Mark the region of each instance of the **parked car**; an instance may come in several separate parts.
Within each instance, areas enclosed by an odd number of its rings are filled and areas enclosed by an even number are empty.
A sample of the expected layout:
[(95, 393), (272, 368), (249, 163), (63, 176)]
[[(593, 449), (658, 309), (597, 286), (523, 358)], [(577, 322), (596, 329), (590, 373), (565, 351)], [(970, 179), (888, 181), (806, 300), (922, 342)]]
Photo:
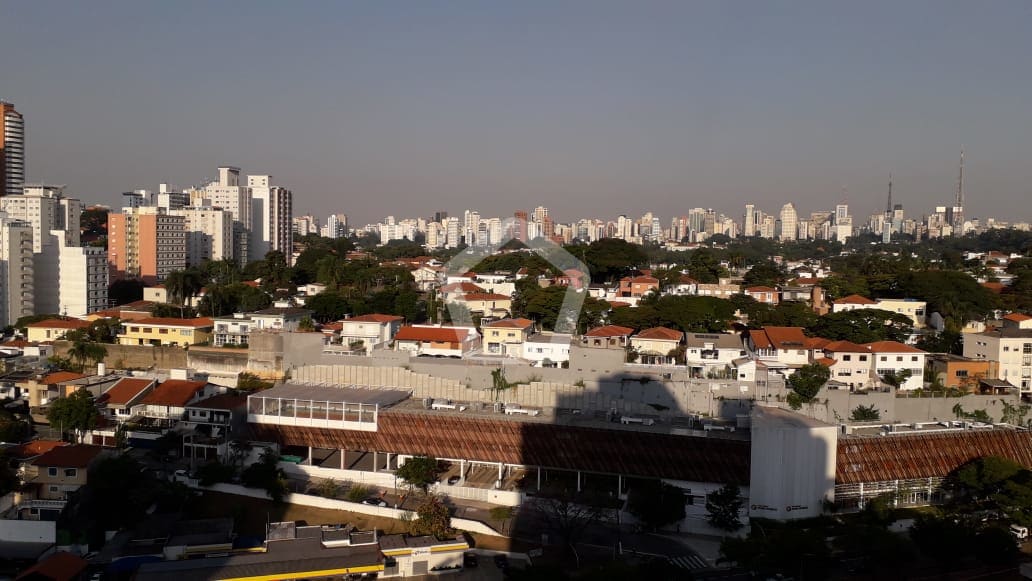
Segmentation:
[(458, 483), (461, 479), (461, 475), (454, 475), (450, 477), (449, 477), (447, 481), (448, 486), (449, 485), (454, 485)]
[(1029, 537), (1029, 529), (1026, 527), (1014, 524), (1012, 524), (1009, 529), (1012, 535), (1019, 541), (1026, 541)]
[(465, 552), (463, 558), (463, 566), (466, 568), (476, 568), (478, 565), (478, 557), (475, 553), (469, 552)]
[(368, 498), (361, 501), (362, 504), (381, 507), (388, 507), (388, 503), (382, 499), (376, 498)]

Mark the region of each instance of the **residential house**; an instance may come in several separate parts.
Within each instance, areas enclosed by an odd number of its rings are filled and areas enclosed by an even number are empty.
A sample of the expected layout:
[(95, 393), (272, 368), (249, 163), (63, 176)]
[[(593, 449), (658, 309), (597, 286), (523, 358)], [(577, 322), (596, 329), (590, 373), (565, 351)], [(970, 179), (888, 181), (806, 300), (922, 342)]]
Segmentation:
[(988, 379), (1001, 379), (1019, 387), (1023, 394), (1032, 393), (1032, 328), (1022, 328), (1022, 322), (1006, 321), (1004, 326), (989, 329), (981, 333), (964, 333), (963, 338), (963, 356), (975, 360), (996, 362), (996, 376)]
[(736, 360), (747, 356), (742, 338), (738, 335), (726, 333), (687, 333), (685, 340), (685, 362), (690, 372), (693, 377), (701, 378), (726, 369)]
[(302, 320), (311, 319), (312, 311), (308, 309), (293, 307), (274, 307), (248, 314), (253, 322), (252, 330), (297, 331)]
[(830, 379), (848, 386), (852, 389), (864, 389), (877, 386), (878, 378), (873, 377), (874, 367), (872, 363), (875, 357), (866, 346), (842, 340), (826, 342), (821, 348), (823, 356), (815, 360), (829, 367), (831, 372)]
[(158, 303), (168, 303), (168, 293), (164, 285), (152, 286), (144, 287), (143, 292), (143, 300)]
[(741, 285), (731, 283), (729, 279), (719, 279), (718, 283), (699, 283), (696, 287), (697, 296), (710, 296), (718, 298), (728, 299), (741, 293)]
[(184, 420), (180, 424), (185, 430), (183, 442), (183, 458), (188, 458), (205, 460), (226, 457), (228, 443), (245, 427), (247, 419), (246, 406), (247, 399), (245, 395), (218, 394), (211, 397), (185, 405)]
[(625, 350), (630, 344), (630, 338), (635, 329), (613, 325), (608, 325), (589, 330), (581, 336), (581, 345), (585, 347), (608, 349), (616, 349)]
[(443, 280), (444, 269), (441, 267), (427, 264), (417, 268), (411, 272), (416, 284), (420, 291), (426, 292), (440, 285)]
[(462, 301), (467, 294), (482, 294), (487, 293), (487, 290), (479, 286), (470, 280), (464, 280), (457, 282), (450, 282), (440, 287), (439, 292), (440, 298), (445, 302), (451, 302)]
[(746, 340), (747, 349), (755, 354), (760, 360), (775, 361), (785, 365), (794, 366), (807, 365), (810, 361), (810, 349), (811, 341), (804, 333), (802, 327), (765, 327), (763, 328), (750, 330)]
[(1006, 328), (1019, 329), (1032, 329), (1032, 316), (1021, 313), (1011, 313), (1002, 317), (1002, 326)]
[(210, 318), (200, 318), (186, 319), (150, 317), (137, 320), (133, 320), (123, 324), (123, 332), (118, 335), (118, 342), (122, 345), (139, 345), (186, 346), (211, 342), (214, 323)]
[(206, 381), (198, 381), (178, 379), (168, 379), (161, 383), (142, 398), (132, 409), (132, 414), (135, 422), (136, 417), (160, 420), (172, 420), (165, 427), (169, 427), (177, 421), (183, 418), (186, 407), (191, 404), (199, 401), (216, 390), (213, 386), (210, 390)]
[(471, 314), (478, 314), (484, 317), (507, 317), (511, 311), (511, 298), (505, 295), (490, 293), (471, 293), (466, 295), (461, 299), (457, 301), (460, 304), (464, 304)]
[(217, 317), (213, 319), (213, 345), (218, 346), (225, 346), (230, 345), (243, 346), (248, 344), (251, 330), (255, 327), (255, 322), (249, 315), (242, 313), (235, 313), (230, 317)]
[(522, 358), (531, 362), (533, 367), (565, 367), (569, 365), (572, 335), (544, 332), (530, 335), (523, 344)]
[(98, 406), (102, 406), (103, 414), (108, 418), (119, 422), (128, 420), (132, 415), (132, 408), (154, 389), (157, 384), (157, 380), (149, 378), (124, 377), (120, 379), (99, 397), (95, 400)]
[(60, 371), (38, 376), (33, 376), (24, 381), (21, 385), (27, 393), (29, 408), (42, 406), (59, 397), (67, 390), (66, 385), (74, 381), (87, 377), (88, 376), (79, 373), (64, 371)]
[(102, 319), (118, 319), (124, 322), (150, 318), (156, 303), (152, 301), (140, 300), (108, 309), (91, 313), (86, 316), (86, 320), (91, 322)]
[(395, 351), (407, 351), (416, 356), (444, 356), (456, 358), (460, 358), (469, 354), (480, 347), (480, 336), (474, 327), (447, 327), (415, 325), (411, 326), (402, 326), (394, 337)]
[(911, 390), (923, 388), (923, 377), (927, 352), (908, 345), (893, 341), (881, 341), (866, 344), (865, 345), (874, 356), (873, 366), (878, 378), (883, 378), (889, 375), (897, 375), (903, 372), (909, 373), (909, 377), (900, 385), (899, 390)]
[(754, 286), (752, 287), (748, 287), (742, 292), (746, 295), (751, 297), (758, 302), (771, 305), (777, 305), (779, 301), (779, 291), (775, 288), (764, 286)]
[(962, 389), (970, 391), (976, 388), (981, 380), (985, 379), (994, 378), (997, 374), (995, 361), (972, 359), (958, 355), (941, 353), (943, 354), (929, 354), (927, 358), (930, 371), (944, 387)]
[(402, 326), (403, 317), (384, 314), (368, 314), (349, 318), (338, 322), (340, 326), (339, 335), (341, 344), (355, 350), (364, 352), (368, 354), (378, 347), (385, 346), (391, 342)]
[(35, 488), (36, 498), (47, 500), (66, 500), (68, 494), (74, 492), (87, 483), (88, 468), (101, 456), (102, 447), (83, 444), (75, 444), (66, 446), (57, 446), (33, 460), (30, 467), (26, 470), (26, 485)]
[(904, 315), (910, 318), (915, 328), (923, 328), (926, 324), (926, 318), (927, 302), (919, 300), (907, 298), (901, 299), (881, 298), (876, 301), (874, 308)]
[(30, 323), (25, 326), (26, 330), (26, 339), (31, 342), (55, 341), (63, 338), (71, 331), (84, 329), (90, 326), (90, 322), (76, 319), (48, 319), (38, 322)]
[(486, 354), (497, 355), (505, 355), (520, 357), (523, 351), (523, 345), (533, 330), (534, 322), (524, 318), (516, 319), (503, 319), (484, 324), (481, 328)]
[(619, 282), (619, 289), (618, 296), (622, 298), (642, 298), (650, 293), (659, 291), (659, 280), (649, 275), (643, 275), (634, 277), (624, 277)]
[(698, 291), (698, 282), (694, 279), (686, 275), (681, 275), (676, 283), (667, 285), (663, 290), (663, 293), (669, 295), (683, 296), (696, 295)]
[(832, 302), (832, 312), (834, 313), (855, 310), (876, 308), (877, 302), (866, 297), (857, 294), (854, 294), (838, 299)]
[(638, 355), (638, 362), (645, 364), (660, 365), (675, 365), (677, 361), (677, 351), (684, 336), (683, 332), (663, 327), (655, 327), (641, 331), (630, 338), (631, 346)]

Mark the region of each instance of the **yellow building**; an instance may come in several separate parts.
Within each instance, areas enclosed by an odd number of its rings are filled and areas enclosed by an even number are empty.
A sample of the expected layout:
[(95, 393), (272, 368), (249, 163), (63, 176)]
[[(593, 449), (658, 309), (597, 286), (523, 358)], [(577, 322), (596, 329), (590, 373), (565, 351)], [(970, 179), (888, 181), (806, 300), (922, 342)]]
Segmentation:
[(519, 356), (522, 351), (522, 346), (532, 332), (534, 323), (530, 320), (523, 318), (516, 319), (505, 319), (491, 322), (482, 326), (483, 340), (486, 353), (490, 354)]
[(62, 338), (69, 332), (85, 328), (89, 326), (91, 322), (75, 319), (50, 319), (34, 323), (26, 324), (27, 340), (31, 342), (42, 342), (58, 340)]
[(151, 317), (127, 322), (123, 325), (124, 331), (118, 337), (119, 344), (126, 345), (157, 345), (186, 346), (207, 343), (212, 339), (213, 321), (209, 318), (180, 319)]

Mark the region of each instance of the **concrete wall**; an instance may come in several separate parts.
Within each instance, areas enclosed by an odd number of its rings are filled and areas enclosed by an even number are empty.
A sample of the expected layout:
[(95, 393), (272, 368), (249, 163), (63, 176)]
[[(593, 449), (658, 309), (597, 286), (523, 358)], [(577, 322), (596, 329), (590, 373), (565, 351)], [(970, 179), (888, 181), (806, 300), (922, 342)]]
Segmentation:
[[(104, 362), (109, 369), (123, 369), (127, 368), (138, 369), (160, 369), (183, 368), (188, 367), (188, 356), (187, 351), (179, 347), (161, 346), (133, 346), (104, 344), (107, 352)], [(65, 358), (72, 343), (65, 341), (59, 341), (54, 344), (56, 354)]]
[(247, 370), (249, 359), (248, 349), (240, 349), (209, 347), (192, 347), (187, 351), (188, 368), (219, 375), (233, 375)]
[(749, 502), (751, 517), (768, 518), (781, 520), (816, 517), (823, 513), (825, 500), (833, 500), (835, 482), (837, 430), (835, 426), (805, 428), (794, 425), (785, 425), (777, 421), (762, 421), (752, 426), (751, 468)]
[(56, 521), (11, 520), (0, 519), (0, 542), (52, 543), (56, 543)]

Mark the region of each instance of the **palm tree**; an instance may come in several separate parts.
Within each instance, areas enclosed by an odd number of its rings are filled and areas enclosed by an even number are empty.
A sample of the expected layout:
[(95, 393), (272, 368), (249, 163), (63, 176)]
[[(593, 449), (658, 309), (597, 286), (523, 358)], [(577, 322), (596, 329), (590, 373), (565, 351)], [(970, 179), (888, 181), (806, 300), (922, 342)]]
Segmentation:
[(96, 363), (102, 361), (107, 355), (107, 350), (103, 345), (85, 340), (80, 340), (73, 343), (68, 352), (69, 358), (73, 361), (77, 361), (79, 370), (84, 371), (88, 362), (92, 362)]

